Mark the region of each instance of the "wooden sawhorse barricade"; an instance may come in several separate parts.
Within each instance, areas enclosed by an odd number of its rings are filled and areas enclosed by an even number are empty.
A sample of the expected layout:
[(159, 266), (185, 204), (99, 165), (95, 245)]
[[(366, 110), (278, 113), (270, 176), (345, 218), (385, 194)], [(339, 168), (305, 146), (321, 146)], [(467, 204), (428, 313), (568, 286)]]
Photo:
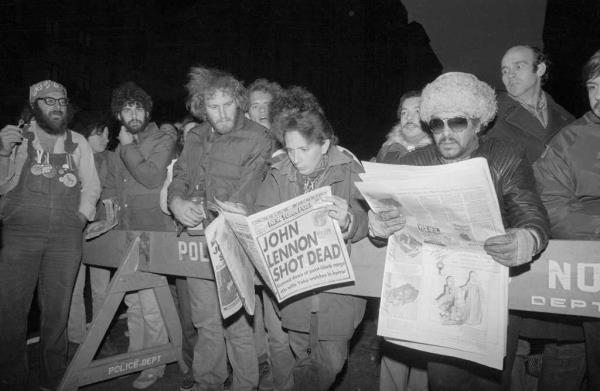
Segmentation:
[[(182, 344), (182, 336), (181, 325), (165, 275), (188, 276), (209, 279), (214, 279), (213, 271), (208, 258), (204, 236), (177, 236), (171, 232), (111, 231), (84, 244), (84, 263), (91, 265), (117, 269), (109, 285), (104, 303), (94, 318), (83, 342), (79, 347), (70, 364), (58, 388), (59, 391), (69, 391), (85, 385), (136, 372), (149, 368), (177, 361), (180, 366), (184, 366), (181, 350)], [(166, 327), (170, 343), (134, 352), (129, 352), (97, 360), (93, 359), (126, 293), (143, 289), (153, 289)]]

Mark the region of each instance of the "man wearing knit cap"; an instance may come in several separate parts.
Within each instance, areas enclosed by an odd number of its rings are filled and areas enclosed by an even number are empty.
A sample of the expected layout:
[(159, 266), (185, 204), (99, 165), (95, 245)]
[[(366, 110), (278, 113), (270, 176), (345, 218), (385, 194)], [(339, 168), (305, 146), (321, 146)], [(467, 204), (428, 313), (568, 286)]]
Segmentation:
[[(425, 166), (451, 163), (483, 156), (488, 162), (507, 233), (486, 239), (484, 250), (495, 260), (509, 268), (527, 263), (547, 245), (549, 226), (546, 212), (536, 191), (532, 169), (525, 155), (517, 153), (512, 145), (500, 140), (480, 138), (478, 133), (494, 118), (497, 107), (494, 91), (485, 83), (470, 74), (456, 72), (443, 74), (424, 88), (420, 107), (421, 119), (428, 124), (435, 143), (415, 151), (398, 160), (398, 164)], [(499, 390), (503, 379), (502, 373), (475, 363), (450, 357), (438, 356), (427, 364), (431, 390)], [(370, 212), (369, 221), (371, 236), (386, 238), (404, 226), (405, 219), (398, 211), (376, 214)], [(505, 363), (505, 368), (510, 369), (512, 363)], [(516, 339), (511, 334), (509, 325), (509, 339)]]
[(67, 128), (68, 99), (66, 90), (61, 84), (48, 80), (30, 86), (29, 101), (33, 114), (32, 121), (24, 126), (7, 125), (0, 132), (0, 193), (3, 199), (0, 213), (2, 220), (2, 246), (0, 256), (0, 389), (25, 389), (28, 376), (26, 349), (27, 318), (34, 291), (38, 287), (38, 298), (41, 314), (41, 387), (55, 388), (67, 367), (67, 343), (66, 331), (70, 300), (81, 257), (82, 232), (86, 222), (94, 219), (95, 206), (100, 194), (100, 184), (94, 164), (93, 153), (85, 138)]

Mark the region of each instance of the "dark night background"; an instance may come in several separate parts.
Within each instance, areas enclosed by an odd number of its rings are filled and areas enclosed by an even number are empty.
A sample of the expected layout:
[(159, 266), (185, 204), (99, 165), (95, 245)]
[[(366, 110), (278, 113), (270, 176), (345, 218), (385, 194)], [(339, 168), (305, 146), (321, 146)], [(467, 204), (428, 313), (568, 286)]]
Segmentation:
[[(356, 0), (207, 1), (177, 0), (36, 1), (0, 0), (0, 102), (0, 125), (15, 123), (27, 98), (29, 84), (48, 78), (61, 82), (67, 87), (70, 99), (77, 109), (108, 110), (111, 90), (122, 81), (134, 80), (149, 92), (155, 103), (153, 118), (157, 121), (178, 121), (186, 114), (184, 85), (188, 67), (199, 64), (226, 69), (248, 84), (260, 76), (277, 81), (284, 86), (304, 85), (319, 98), (343, 145), (364, 159), (374, 155), (394, 121), (399, 96), (408, 89), (419, 88), (442, 72), (442, 66), (431, 49), (426, 32), (417, 22), (410, 22), (401, 0), (360, 1)], [(587, 101), (579, 76), (582, 64), (600, 45), (600, 1), (548, 0), (543, 38), (545, 49), (553, 61), (550, 78), (546, 88), (560, 104), (578, 116), (587, 110)], [(451, 18), (440, 15), (439, 22), (455, 27)], [(498, 53), (497, 68), (503, 53)]]

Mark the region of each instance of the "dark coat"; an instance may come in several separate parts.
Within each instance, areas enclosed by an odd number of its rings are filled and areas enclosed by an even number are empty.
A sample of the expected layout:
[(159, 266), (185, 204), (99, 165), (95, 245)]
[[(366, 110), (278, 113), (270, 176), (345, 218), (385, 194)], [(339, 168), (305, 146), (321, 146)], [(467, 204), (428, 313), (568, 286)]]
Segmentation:
[(168, 190), (168, 204), (175, 197), (187, 198), (197, 184), (206, 194), (206, 199), (210, 201), (216, 198), (222, 201), (240, 202), (248, 207), (253, 206), (257, 190), (264, 176), (275, 142), (267, 129), (245, 117), (239, 112), (235, 128), (228, 133), (221, 135), (213, 131), (210, 123), (206, 122), (190, 130), (180, 157), (176, 162), (173, 169), (173, 179)]
[(575, 119), (572, 115), (561, 106), (554, 101), (550, 95), (546, 93), (548, 116), (548, 124), (545, 129), (537, 119), (519, 103), (505, 93), (506, 92), (498, 94), (498, 110), (496, 118), (494, 122), (486, 133), (488, 137), (493, 137), (508, 141), (513, 143), (524, 149), (528, 159), (531, 163), (535, 162), (541, 155), (548, 143), (556, 133), (566, 125)]
[[(349, 339), (362, 319), (365, 309), (366, 299), (350, 295), (329, 293), (319, 293), (289, 300), (280, 305), (280, 311), (283, 327), (294, 331), (309, 332), (310, 326), (311, 310), (315, 301), (318, 301), (318, 326), (319, 340)], [(332, 194), (345, 199), (348, 203), (353, 216), (353, 222), (347, 237), (353, 242), (357, 241), (365, 237), (368, 231), (368, 221), (366, 212), (359, 202), (360, 194), (353, 182), (359, 181), (358, 173), (363, 172), (362, 166), (350, 155), (335, 147), (331, 147), (328, 152), (328, 165), (319, 186), (331, 186)], [(297, 171), (286, 154), (273, 164), (259, 190), (256, 202), (256, 208), (260, 210), (273, 206), (302, 194), (303, 190), (297, 180)]]
[(121, 207), (117, 229), (128, 230), (173, 231), (174, 225), (170, 217), (165, 215), (160, 208), (160, 191), (167, 174), (167, 166), (172, 160), (176, 137), (174, 133), (164, 131), (158, 128), (155, 123), (149, 123), (143, 131), (137, 135), (140, 141), (126, 145), (119, 145), (115, 152), (109, 155), (107, 175), (102, 198), (116, 197)]

